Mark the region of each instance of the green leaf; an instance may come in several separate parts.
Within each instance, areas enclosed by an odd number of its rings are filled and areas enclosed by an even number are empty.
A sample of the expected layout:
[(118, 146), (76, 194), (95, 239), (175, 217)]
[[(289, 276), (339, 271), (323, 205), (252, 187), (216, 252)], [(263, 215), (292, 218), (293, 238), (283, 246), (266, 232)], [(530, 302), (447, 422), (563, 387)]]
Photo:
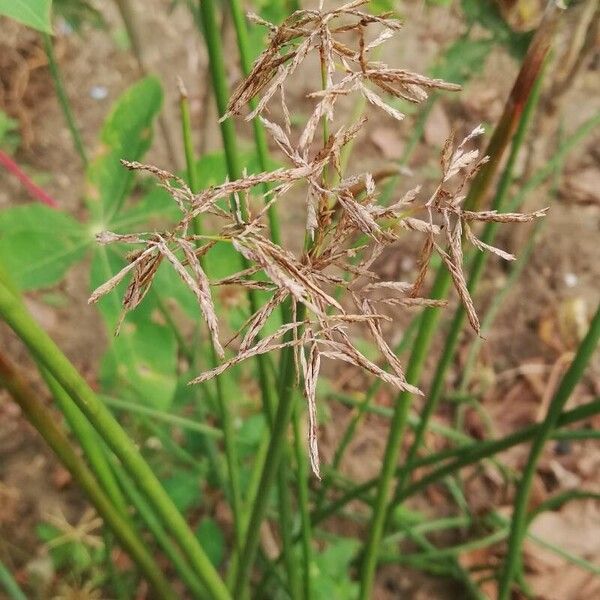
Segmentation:
[(106, 23), (101, 13), (86, 0), (54, 0), (53, 9), (55, 15), (60, 15), (74, 30), (78, 31), (84, 23), (88, 23), (97, 28), (102, 28), (106, 27)]
[(121, 159), (132, 161), (140, 160), (151, 145), (153, 120), (159, 113), (162, 103), (162, 90), (158, 78), (151, 76), (143, 79), (132, 86), (118, 99), (104, 125), (101, 134), (101, 146), (98, 154), (87, 169), (87, 203), (92, 214), (92, 218), (99, 228), (108, 229), (123, 204), (132, 187), (134, 175), (120, 164)]
[[(99, 301), (98, 306), (112, 340), (101, 366), (101, 380), (106, 391), (118, 392), (122, 396), (127, 396), (134, 400), (162, 410), (168, 409), (172, 403), (177, 383), (177, 344), (172, 331), (163, 323), (152, 290), (137, 309), (128, 314), (117, 337), (112, 336), (121, 311), (121, 301), (127, 282), (125, 281)], [(125, 265), (125, 261), (114, 248), (98, 247), (92, 260), (91, 277), (92, 290), (109, 279)]]
[(0, 16), (4, 15), (14, 19), (32, 28), (48, 33), (52, 32), (50, 15), (52, 0), (0, 0)]
[(197, 476), (187, 471), (178, 471), (163, 482), (164, 487), (167, 492), (180, 512), (184, 514), (188, 510), (193, 507), (199, 505), (200, 501), (200, 483)]
[(212, 518), (204, 518), (201, 522), (196, 531), (196, 535), (202, 546), (215, 568), (219, 568), (223, 560), (225, 544), (224, 536), (218, 524)]
[(32, 290), (51, 286), (59, 282), (71, 266), (82, 259), (92, 240), (85, 227), (67, 214), (42, 204), (37, 203), (0, 210), (0, 256), (19, 287), (24, 290)]
[(315, 557), (313, 577), (314, 581), (314, 600), (352, 600), (358, 596), (358, 585), (352, 582), (350, 575), (351, 564), (360, 545), (357, 540), (344, 538), (340, 538)]
[(473, 40), (466, 37), (461, 37), (448, 47), (441, 58), (439, 62), (432, 70), (432, 75), (437, 78), (463, 85), (476, 74), (482, 70), (489, 55), (494, 45), (494, 39), (483, 39)]
[(503, 44), (512, 55), (518, 59), (523, 59), (530, 41), (532, 37), (532, 33), (519, 33), (512, 30), (503, 18), (496, 1), (494, 0), (461, 0), (461, 5), (467, 21), (471, 25), (477, 23), (492, 33), (496, 42)]

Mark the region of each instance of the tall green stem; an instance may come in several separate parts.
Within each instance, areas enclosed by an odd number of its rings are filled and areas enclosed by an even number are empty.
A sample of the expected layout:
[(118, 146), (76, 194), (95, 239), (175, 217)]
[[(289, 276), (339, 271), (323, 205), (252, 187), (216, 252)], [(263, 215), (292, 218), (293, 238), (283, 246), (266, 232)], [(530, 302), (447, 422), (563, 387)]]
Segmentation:
[(550, 403), (546, 416), (534, 438), (518, 489), (514, 504), (514, 509), (511, 524), (507, 555), (500, 579), (498, 595), (499, 600), (507, 600), (511, 592), (512, 583), (521, 555), (522, 545), (527, 526), (528, 502), (538, 462), (544, 447), (552, 432), (556, 427), (564, 407), (574, 388), (583, 375), (586, 367), (600, 340), (600, 304), (592, 320), (587, 334), (579, 346), (577, 353), (570, 367), (564, 376), (559, 387)]
[[(162, 572), (128, 521), (114, 506), (92, 473), (74, 451), (64, 433), (59, 429), (54, 418), (16, 370), (0, 356), (0, 381), (9, 391), (27, 418), (38, 431), (71, 474), (77, 483), (142, 571), (155, 590), (159, 598), (175, 600), (176, 596)], [(5, 292), (0, 291), (0, 297)]]
[[(515, 130), (549, 50), (557, 20), (558, 7), (554, 6), (547, 13), (532, 42), (506, 104), (503, 114), (486, 151), (489, 160), (480, 171), (474, 180), (464, 206), (466, 210), (477, 209), (485, 198), (506, 148)], [(361, 600), (368, 600), (371, 595), (377, 561), (377, 553), (383, 532), (388, 510), (388, 498), (411, 403), (411, 394), (404, 392), (397, 397), (393, 418), (390, 427), (372, 520), (361, 570)], [(440, 309), (428, 308), (423, 313), (417, 338), (407, 369), (407, 382), (417, 384), (434, 333), (438, 324)], [(431, 294), (434, 299), (444, 298), (448, 293), (451, 283), (450, 274), (441, 266), (437, 273)]]
[[(252, 62), (249, 37), (244, 14), (241, 4), (239, 0), (230, 0), (228, 1), (236, 34), (242, 72), (244, 76), (248, 76), (252, 68)], [(264, 172), (269, 171), (269, 154), (266, 134), (263, 126), (257, 117), (252, 120), (253, 133), (258, 163), (260, 170)], [(271, 238), (275, 243), (279, 244), (281, 240), (280, 222), (278, 217), (276, 204), (274, 202), (268, 210), (268, 216)], [(251, 109), (255, 108), (257, 102), (253, 99), (248, 103)], [(265, 184), (264, 192), (268, 191), (269, 187)]]
[[(268, 502), (268, 496), (276, 475), (286, 443), (286, 436), (294, 405), (294, 349), (290, 347), (285, 347), (282, 352), (280, 366), (278, 393), (279, 400), (273, 426), (265, 463), (262, 472), (257, 495), (252, 509), (244, 547), (240, 559), (234, 595), (237, 599), (243, 597), (245, 588), (249, 574), (259, 543), (259, 532), (266, 510)], [(298, 321), (302, 321), (306, 312), (302, 304), (298, 310)], [(283, 340), (288, 342), (292, 340), (292, 332), (288, 333)]]
[[(239, 551), (243, 542), (242, 519), (242, 499), (239, 478), (239, 464), (235, 436), (235, 429), (231, 413), (226, 400), (221, 377), (217, 375), (215, 382), (217, 400), (224, 437), (224, 442), (229, 480), (229, 495), (234, 519), (235, 541), (235, 548)], [(180, 103), (182, 127), (182, 132), (186, 162), (188, 182), (193, 193), (198, 193), (199, 187), (197, 178), (192, 140), (189, 104), (187, 94), (181, 84), (180, 95)], [(214, 345), (211, 340), (210, 345), (210, 355), (211, 367), (218, 366), (218, 357)], [(195, 234), (202, 235), (202, 225), (200, 219), (196, 218), (193, 223)], [(200, 259), (202, 268), (206, 269), (204, 257)]]
[[(441, 466), (435, 469), (415, 482), (396, 491), (391, 502), (393, 506), (448, 476), (469, 465), (476, 463), (517, 445), (524, 443), (534, 438), (540, 430), (541, 425), (532, 425), (497, 440), (489, 440), (463, 445), (445, 450), (420, 458), (415, 459), (412, 463), (406, 463), (396, 468), (395, 475), (400, 478), (406, 470), (411, 472), (418, 468), (434, 465), (447, 461)], [(362, 498), (377, 486), (379, 480), (374, 478), (352, 489), (317, 513), (312, 515), (313, 524), (316, 524), (338, 512), (348, 503), (358, 498)], [(600, 413), (600, 398), (587, 404), (562, 414), (559, 419), (557, 426), (562, 427), (566, 426)], [(558, 439), (566, 439), (571, 432), (558, 432), (552, 436)], [(575, 439), (579, 439), (579, 433), (575, 432)]]
[[(464, 323), (466, 312), (461, 303), (457, 308), (449, 330), (446, 336), (444, 348), (436, 369), (431, 387), (423, 410), (421, 414), (421, 420), (413, 442), (407, 454), (407, 462), (411, 462), (418, 452), (423, 441), (430, 419), (435, 412), (439, 403), (446, 373), (452, 361)], [(516, 160), (524, 142), (527, 130), (540, 98), (542, 75), (536, 82), (519, 122), (518, 128), (513, 140), (510, 154), (497, 189), (492, 205), (492, 210), (499, 210), (503, 208), (512, 181)], [(486, 253), (478, 252), (474, 259), (468, 283), (469, 294), (473, 294), (480, 280), (487, 257)], [(493, 240), (497, 227), (497, 223), (489, 223), (481, 237), (484, 242), (490, 244)], [(403, 487), (406, 481), (406, 477), (401, 477), (398, 483), (398, 487)]]
[(140, 454), (136, 446), (70, 362), (62, 353), (52, 340), (18, 302), (4, 284), (0, 282), (0, 315), (23, 341), (37, 361), (45, 367), (75, 402), (140, 487), (180, 546), (214, 598), (226, 600), (230, 597), (224, 584), (196, 538), (151, 469)]
[(310, 514), (309, 505), (309, 496), (308, 481), (310, 477), (306, 457), (306, 450), (303, 443), (304, 438), (302, 434), (301, 419), (302, 412), (298, 403), (294, 408), (292, 419), (294, 439), (294, 451), (297, 469), (298, 489), (298, 504), (300, 515), (303, 564), (303, 582), (302, 589), (303, 593), (302, 597), (306, 600), (310, 600), (312, 596), (311, 574), (312, 556), (312, 539)]
[(50, 71), (59, 103), (66, 121), (73, 141), (74, 146), (82, 161), (86, 168), (88, 164), (88, 158), (71, 106), (54, 52), (51, 35), (42, 33), (45, 52), (47, 57)]
[(0, 586), (4, 588), (10, 600), (27, 600), (25, 595), (4, 564), (0, 560)]
[(200, 580), (188, 564), (175, 544), (172, 542), (167, 533), (152, 509), (136, 488), (132, 481), (128, 478), (121, 466), (116, 461), (113, 467), (120, 483), (131, 502), (150, 531), (164, 552), (176, 569), (182, 580), (193, 594), (195, 598), (203, 598), (205, 594), (205, 590)]

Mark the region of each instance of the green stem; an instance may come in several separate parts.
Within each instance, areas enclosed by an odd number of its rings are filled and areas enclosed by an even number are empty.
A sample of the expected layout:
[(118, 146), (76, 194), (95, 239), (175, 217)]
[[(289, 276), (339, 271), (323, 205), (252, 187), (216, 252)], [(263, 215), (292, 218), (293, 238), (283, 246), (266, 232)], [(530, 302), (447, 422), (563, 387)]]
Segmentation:
[[(465, 467), (483, 460), (517, 445), (524, 443), (534, 438), (542, 426), (538, 424), (529, 426), (498, 440), (488, 440), (460, 446), (435, 453), (398, 467), (395, 474), (399, 477), (406, 471), (413, 471), (418, 468), (434, 465), (447, 461), (442, 465), (401, 490), (396, 490), (390, 505), (395, 505), (435, 483)], [(313, 524), (317, 524), (337, 512), (351, 501), (363, 497), (377, 485), (378, 479), (374, 478), (354, 488), (332, 503), (317, 513), (312, 515)], [(587, 404), (562, 414), (558, 422), (558, 427), (563, 427), (600, 413), (600, 398)], [(570, 431), (564, 431), (551, 435), (557, 439), (570, 439)], [(582, 439), (586, 430), (573, 433), (574, 439)], [(589, 431), (590, 437), (594, 437), (595, 432)]]
[(10, 572), (0, 560), (0, 584), (6, 591), (10, 600), (27, 600), (27, 598), (20, 588)]
[(175, 537), (191, 563), (215, 599), (229, 599), (229, 595), (224, 584), (196, 538), (151, 469), (142, 457), (135, 445), (77, 371), (52, 340), (18, 302), (4, 284), (0, 282), (0, 315), (28, 347), (35, 359), (46, 368), (75, 402), (143, 491), (165, 524)]
[[(87, 459), (92, 471), (101, 484), (104, 491), (108, 495), (116, 509), (124, 516), (127, 511), (127, 504), (115, 479), (107, 459), (106, 452), (99, 437), (76, 405), (43, 365), (39, 365), (39, 370), (51, 393), (58, 407), (68, 423), (70, 429), (78, 441)], [(0, 280), (9, 290), (13, 295), (14, 299), (24, 308), (23, 300), (20, 293), (2, 266), (0, 270)]]
[[(137, 564), (156, 591), (159, 598), (175, 600), (176, 596), (162, 572), (126, 518), (120, 514), (83, 461), (79, 458), (66, 437), (57, 425), (53, 416), (45, 407), (18, 372), (0, 356), (0, 380), (18, 404), (29, 421), (38, 431), (71, 474), (73, 478), (87, 496), (98, 512)], [(0, 298), (4, 292), (4, 286), (0, 286)]]
[(513, 578), (521, 556), (521, 548), (526, 531), (529, 496), (535, 475), (538, 462), (546, 442), (556, 427), (564, 407), (574, 388), (581, 378), (588, 363), (600, 339), (600, 305), (599, 305), (586, 336), (579, 346), (577, 353), (570, 367), (562, 379), (561, 383), (550, 404), (545, 418), (535, 436), (516, 496), (506, 559), (499, 583), (498, 600), (506, 600), (510, 595)]
[[(415, 433), (415, 437), (407, 455), (407, 462), (411, 462), (418, 452), (425, 436), (430, 419), (437, 409), (443, 388), (446, 373), (453, 359), (464, 323), (466, 312), (463, 305), (459, 303), (445, 339), (445, 344), (437, 366), (422, 414), (422, 419), (419, 427)], [(524, 142), (528, 127), (539, 101), (541, 89), (542, 75), (537, 79), (520, 119), (517, 131), (513, 140), (510, 154), (495, 195), (492, 205), (492, 210), (499, 210), (503, 208), (505, 200), (512, 182), (514, 169), (518, 155)], [(487, 254), (483, 252), (478, 252), (473, 263), (468, 283), (469, 294), (473, 294), (481, 278), (484, 266), (487, 260)], [(481, 237), (483, 242), (491, 244), (497, 228), (497, 223), (489, 223)], [(403, 487), (406, 477), (399, 479), (398, 486)]]
[(66, 92), (58, 63), (57, 63), (50, 34), (42, 34), (45, 52), (47, 57), (50, 71), (59, 103), (68, 126), (73, 142), (74, 146), (82, 161), (86, 168), (88, 164), (88, 159), (81, 135), (74, 116), (68, 96)]
[[(243, 542), (242, 511), (242, 499), (239, 475), (239, 462), (237, 453), (235, 429), (231, 413), (224, 393), (222, 377), (215, 377), (216, 395), (220, 419), (224, 437), (224, 445), (229, 479), (228, 483), (229, 493), (229, 498), (233, 514), (235, 537), (235, 547), (239, 551)], [(180, 103), (182, 127), (182, 135), (184, 142), (188, 182), (193, 193), (197, 193), (199, 186), (197, 178), (192, 140), (189, 104), (187, 94), (181, 84), (180, 95)], [(216, 350), (211, 339), (210, 346), (210, 355), (211, 367), (218, 366), (218, 358)], [(193, 224), (196, 235), (202, 235), (202, 225), (200, 219), (195, 219)], [(200, 259), (201, 268), (206, 269), (204, 257)]]
[[(556, 25), (558, 7), (548, 11), (532, 42), (506, 104), (504, 112), (486, 151), (489, 160), (478, 173), (473, 182), (464, 206), (466, 210), (475, 210), (480, 206), (490, 187), (505, 150), (514, 132), (547, 55)], [(411, 394), (404, 392), (398, 395), (388, 437), (372, 520), (361, 570), (361, 583), (360, 600), (366, 600), (370, 598), (375, 576), (378, 549), (384, 529), (388, 507), (388, 498), (411, 403)], [(439, 318), (440, 309), (429, 308), (424, 310), (416, 342), (407, 367), (407, 382), (417, 384)], [(445, 298), (451, 284), (450, 274), (443, 268), (439, 268), (430, 297), (436, 299)]]
[[(252, 67), (250, 44), (244, 13), (241, 4), (239, 0), (229, 0), (228, 2), (230, 9), (235, 30), (242, 72), (245, 77), (250, 74)], [(257, 117), (252, 120), (253, 133), (259, 169), (263, 172), (269, 171), (269, 154), (266, 133), (262, 124)], [(268, 210), (268, 216), (271, 238), (276, 244), (280, 244), (281, 238), (280, 222), (278, 217), (276, 204), (274, 202)], [(256, 104), (256, 99), (251, 99), (249, 105), (251, 110), (255, 108)], [(263, 191), (266, 195), (269, 189), (269, 185), (263, 185)]]
[(192, 420), (165, 412), (132, 402), (130, 402), (102, 395), (101, 398), (104, 403), (117, 409), (131, 413), (135, 413), (148, 416), (163, 422), (216, 439), (222, 439), (223, 435), (222, 431), (204, 423), (200, 423)]
[(121, 466), (115, 462), (113, 466), (116, 475), (122, 487), (143, 521), (175, 568), (183, 581), (194, 595), (195, 598), (203, 598), (205, 595), (205, 590), (201, 582), (185, 560), (176, 545), (172, 542), (167, 533), (152, 509), (127, 476)]
[(100, 483), (104, 492), (108, 495), (116, 509), (124, 516), (127, 512), (127, 503), (115, 478), (107, 458), (106, 452), (101, 439), (81, 411), (65, 391), (45, 368), (40, 367), (40, 371), (56, 403), (81, 447), (96, 477)]
[(312, 556), (312, 530), (310, 517), (308, 479), (310, 475), (307, 467), (306, 450), (303, 442), (304, 438), (302, 434), (301, 420), (302, 412), (297, 402), (293, 412), (292, 420), (294, 439), (294, 450), (297, 469), (298, 491), (298, 503), (300, 515), (303, 564), (303, 570), (302, 597), (306, 600), (310, 600), (312, 597), (311, 574)]
[[(278, 391), (279, 402), (273, 425), (265, 463), (262, 472), (258, 490), (252, 509), (247, 532), (244, 548), (240, 558), (235, 587), (235, 598), (243, 597), (250, 570), (258, 547), (260, 527), (264, 518), (268, 502), (268, 496), (276, 475), (286, 443), (286, 434), (293, 410), (294, 404), (294, 348), (287, 347), (282, 350)], [(305, 312), (303, 304), (298, 309), (297, 321), (303, 321)], [(292, 340), (292, 332), (284, 337), (284, 341), (288, 342)]]

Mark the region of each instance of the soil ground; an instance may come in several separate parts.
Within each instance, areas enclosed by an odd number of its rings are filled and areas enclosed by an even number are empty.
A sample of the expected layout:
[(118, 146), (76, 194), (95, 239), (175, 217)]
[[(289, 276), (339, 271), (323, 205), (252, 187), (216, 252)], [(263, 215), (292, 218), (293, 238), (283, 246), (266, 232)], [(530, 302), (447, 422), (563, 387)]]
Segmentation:
[[(527, 208), (552, 207), (532, 257), (516, 286), (511, 290), (483, 346), (470, 389), (481, 394), (496, 436), (538, 420), (598, 301), (600, 274), (600, 137), (597, 131), (570, 155), (554, 180), (528, 196)], [(35, 524), (47, 514), (59, 509), (73, 522), (83, 514), (82, 501), (59, 465), (5, 394), (0, 390), (0, 558), (19, 572), (32, 567), (44, 570), (44, 557), (34, 532)], [(0, 43), (17, 48), (28, 72), (18, 114), (25, 144), (15, 158), (71, 215), (84, 216), (82, 170), (54, 96), (48, 69), (34, 60), (42, 55), (38, 38), (21, 28), (0, 20)], [(178, 141), (176, 76), (181, 76), (190, 92), (196, 128), (204, 127), (202, 145), (206, 151), (220, 146), (214, 106), (205, 103), (206, 57), (194, 27), (182, 4), (167, 15), (168, 1), (152, 0), (137, 12), (148, 69), (160, 75), (166, 92), (165, 117), (174, 141)], [(109, 5), (104, 9), (109, 31), (89, 29), (56, 40), (66, 87), (88, 148), (95, 148), (97, 132), (114, 99), (139, 76), (136, 61), (128, 50), (119, 46), (124, 34), (117, 15)], [(450, 129), (466, 130), (481, 122), (496, 122), (516, 71), (515, 62), (501, 49), (494, 50), (483, 72), (457, 97), (440, 102), (409, 165), (413, 175), (407, 177), (406, 190), (435, 168), (439, 148)], [(59, 289), (62, 299), (58, 307), (48, 303), (42, 294), (30, 294), (27, 302), (37, 318), (91, 382), (106, 343), (103, 329), (95, 310), (87, 306), (87, 264), (74, 268)], [(533, 139), (519, 159), (519, 176), (525, 178), (549, 159), (560, 135), (565, 137), (600, 108), (599, 54), (589, 53), (576, 79), (560, 99), (546, 98), (546, 109), (535, 122)], [(405, 31), (390, 51), (390, 61), (417, 71), (425, 71), (436, 55), (462, 32), (461, 20), (442, 9), (425, 11), (421, 2), (405, 3)], [(540, 500), (555, 490), (573, 488), (600, 490), (600, 446), (591, 442), (580, 442), (564, 447), (549, 443), (535, 488)], [(576, 600), (600, 596), (600, 583), (589, 574), (535, 547), (527, 547), (527, 562), (532, 587), (541, 599)], [(533, 530), (592, 562), (600, 560), (600, 505), (585, 501), (537, 521)], [(365, 138), (358, 145), (351, 164), (375, 168), (398, 157), (413, 124), (410, 119), (392, 131), (386, 120), (374, 115)], [(448, 583), (396, 568), (385, 568), (379, 576), (376, 598), (460, 598)], [(343, 465), (347, 474), (364, 480), (379, 470), (387, 423), (371, 416), (364, 424)], [(463, 473), (472, 510), (509, 505), (510, 493), (485, 469)], [(507, 279), (504, 266), (492, 260), (475, 302), (483, 313)], [(322, 433), (323, 461), (327, 460), (351, 412), (333, 401), (329, 407), (333, 417)], [(570, 408), (600, 394), (600, 361), (597, 357), (571, 399)], [(388, 277), (408, 278), (415, 267), (404, 247), (380, 262), (380, 270)], [(5, 173), (0, 174), (0, 208), (32, 201), (17, 183)], [(501, 244), (518, 254), (532, 230), (524, 225), (501, 235)], [(445, 512), (446, 496), (433, 488), (416, 506), (439, 516)], [(337, 373), (332, 385), (349, 392), (364, 388), (364, 378), (350, 370)], [(20, 345), (4, 326), (0, 328), (0, 345), (21, 363), (30, 364)], [(501, 547), (462, 556), (465, 566), (477, 562), (494, 563), (500, 555)], [(159, 133), (147, 161), (162, 166), (172, 166)], [(485, 424), (475, 411), (466, 411), (465, 428), (473, 435), (485, 435)], [(294, 110), (305, 114), (303, 81), (289, 101)], [(523, 463), (526, 448), (518, 448), (504, 458), (517, 470)], [(299, 213), (288, 211), (283, 231), (290, 235), (298, 228)], [(462, 350), (451, 372), (448, 388), (457, 382), (466, 355)], [(559, 35), (557, 56), (566, 50), (573, 21)], [(452, 403), (444, 403), (437, 420), (448, 423), (455, 417)], [(440, 332), (425, 373), (432, 371), (443, 336)], [(380, 405), (391, 405), (393, 398), (383, 389), (376, 399)], [(232, 83), (239, 75), (236, 64), (231, 64)], [(559, 103), (553, 114), (548, 107), (552, 99)], [(229, 27), (225, 33), (233, 49), (233, 37)], [(400, 331), (409, 319), (394, 323)], [(184, 160), (178, 148), (178, 164)]]

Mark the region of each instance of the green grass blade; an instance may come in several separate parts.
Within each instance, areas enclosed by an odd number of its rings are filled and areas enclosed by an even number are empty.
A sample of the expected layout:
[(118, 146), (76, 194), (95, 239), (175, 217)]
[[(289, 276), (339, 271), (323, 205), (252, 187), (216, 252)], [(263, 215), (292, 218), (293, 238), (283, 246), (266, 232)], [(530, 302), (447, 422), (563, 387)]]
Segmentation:
[[(513, 134), (529, 96), (547, 55), (556, 25), (558, 9), (556, 5), (552, 10), (548, 11), (534, 38), (509, 97), (502, 117), (490, 141), (486, 154), (490, 159), (483, 167), (473, 181), (469, 194), (464, 204), (465, 209), (472, 210), (479, 207), (488, 191), (506, 148)], [(388, 509), (388, 498), (411, 403), (411, 394), (401, 393), (397, 399), (386, 446), (373, 515), (361, 570), (361, 583), (360, 600), (368, 600), (373, 586), (377, 561), (377, 553), (385, 525)], [(418, 384), (420, 373), (439, 319), (439, 309), (428, 309), (424, 310), (416, 342), (408, 364), (406, 376), (409, 383)], [(450, 275), (445, 269), (439, 268), (430, 296), (435, 299), (445, 297), (451, 285)]]
[(27, 598), (5, 565), (0, 560), (0, 586), (4, 588), (10, 600), (27, 600)]
[(591, 322), (587, 335), (581, 343), (572, 364), (564, 376), (559, 387), (550, 403), (546, 416), (534, 438), (533, 442), (518, 489), (515, 500), (507, 555), (500, 579), (498, 593), (500, 600), (506, 600), (511, 592), (512, 583), (521, 554), (521, 549), (527, 526), (528, 501), (538, 462), (546, 442), (555, 428), (565, 405), (575, 386), (581, 378), (588, 363), (600, 340), (600, 304)]
[(157, 595), (162, 598), (175, 600), (176, 596), (166, 578), (128, 521), (114, 506), (92, 473), (70, 445), (68, 440), (56, 423), (53, 416), (38, 398), (18, 372), (0, 356), (0, 381), (9, 391), (29, 421), (39, 432), (69, 472), (139, 567), (156, 591)]
[(182, 549), (210, 592), (215, 598), (224, 600), (231, 598), (224, 584), (197, 540), (152, 471), (139, 452), (135, 445), (108, 410), (96, 396), (87, 383), (46, 333), (18, 302), (4, 284), (0, 283), (0, 315), (26, 345), (36, 360), (46, 368), (75, 402), (107, 444), (121, 461), (129, 473), (134, 478), (165, 524), (176, 538)]
[(44, 33), (42, 36), (44, 45), (44, 49), (48, 60), (48, 65), (53, 81), (57, 97), (72, 138), (74, 147), (79, 155), (84, 166), (87, 167), (88, 163), (88, 159), (87, 155), (80, 131), (77, 125), (68, 96), (65, 89), (60, 69), (55, 56), (52, 40), (50, 34)]

